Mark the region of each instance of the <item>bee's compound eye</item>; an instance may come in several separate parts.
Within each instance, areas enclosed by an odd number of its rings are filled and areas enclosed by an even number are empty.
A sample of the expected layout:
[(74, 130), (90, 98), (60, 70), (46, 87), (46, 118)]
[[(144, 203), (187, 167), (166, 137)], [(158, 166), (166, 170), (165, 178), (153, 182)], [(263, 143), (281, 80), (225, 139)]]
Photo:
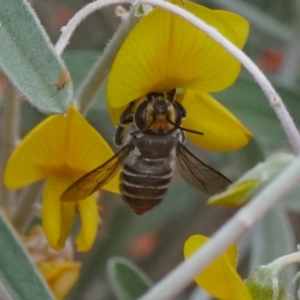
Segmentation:
[(134, 120), (135, 124), (138, 129), (142, 130), (146, 128), (146, 121), (148, 108), (149, 104), (148, 105), (147, 101), (143, 101), (138, 107), (136, 111), (134, 116)]

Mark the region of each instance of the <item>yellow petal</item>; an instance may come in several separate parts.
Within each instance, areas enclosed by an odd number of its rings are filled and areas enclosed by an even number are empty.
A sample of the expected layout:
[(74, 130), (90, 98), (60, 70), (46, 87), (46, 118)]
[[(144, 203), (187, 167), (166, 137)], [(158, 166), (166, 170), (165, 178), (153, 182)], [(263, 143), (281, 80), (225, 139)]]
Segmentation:
[(113, 124), (115, 127), (119, 124), (120, 118), (121, 115), (126, 108), (126, 106), (123, 106), (119, 108), (114, 108), (109, 105), (109, 103), (107, 103), (108, 111)]
[(65, 246), (65, 243), (70, 234), (73, 227), (76, 209), (76, 203), (72, 202), (60, 202), (61, 210), (61, 225), (60, 234), (58, 242), (59, 247), (62, 248)]
[[(237, 260), (238, 250), (236, 245), (234, 244), (233, 244), (225, 251), (223, 255), (227, 260), (230, 266), (232, 266), (232, 268), (236, 270), (237, 266)], [(206, 239), (203, 243), (208, 240), (207, 239), (207, 237)]]
[(105, 190), (118, 194), (120, 194), (120, 171), (118, 171), (109, 181), (109, 182), (102, 187), (101, 186), (101, 190)]
[[(122, 107), (132, 101), (150, 92), (168, 91), (180, 87), (209, 92), (222, 90), (234, 82), (240, 70), (240, 64), (225, 50), (217, 43), (200, 30), (181, 18), (161, 9), (154, 9), (141, 20), (130, 33), (119, 51), (112, 68), (109, 78), (107, 90), (109, 106), (117, 108)], [(236, 33), (229, 24), (227, 15), (224, 20), (212, 10), (199, 5), (187, 2), (185, 7), (209, 24), (215, 27), (235, 44), (239, 43)]]
[(94, 196), (90, 196), (84, 200), (78, 202), (78, 210), (80, 215), (81, 223), (80, 231), (77, 237), (76, 241), (77, 247), (77, 251), (84, 252), (89, 250), (93, 244), (96, 237), (100, 221), (98, 206), (96, 200)]
[[(210, 265), (195, 279), (198, 285), (211, 295), (216, 298), (224, 300), (251, 300), (251, 297), (243, 282), (235, 270), (234, 266), (231, 262), (235, 261), (234, 255), (236, 259), (236, 246), (232, 244), (225, 252)], [(189, 238), (186, 242), (184, 246), (184, 254), (185, 258), (187, 258), (200, 247), (208, 241), (208, 238), (198, 235), (194, 235)]]
[(80, 264), (75, 262), (65, 262), (47, 261), (43, 261), (38, 264), (38, 268), (46, 280), (48, 284), (55, 296), (57, 300), (63, 300), (67, 294), (75, 284), (79, 278)]
[(206, 93), (196, 93), (188, 90), (183, 99), (182, 104), (187, 111), (187, 117), (183, 121), (182, 126), (186, 128), (196, 130), (204, 133), (204, 135), (200, 135), (189, 133), (186, 134), (193, 142), (204, 149), (218, 151), (231, 151), (236, 150), (246, 145), (250, 141), (252, 134), (240, 123), (238, 119), (216, 100), (213, 97)]
[(242, 17), (234, 13), (228, 11), (220, 10), (214, 10), (214, 13), (217, 15), (229, 24), (234, 31), (237, 38), (237, 42), (236, 45), (240, 48), (242, 48), (246, 42), (249, 32), (249, 24), (247, 20), (246, 20)]
[(17, 189), (48, 176), (73, 177), (78, 177), (95, 168), (113, 155), (112, 151), (106, 142), (94, 128), (71, 106), (66, 116), (57, 115), (48, 117), (31, 131), (22, 141), (13, 153), (8, 162), (6, 167), (4, 180), (8, 188)]
[(42, 210), (42, 223), (44, 231), (48, 241), (52, 248), (58, 250), (63, 247), (66, 239), (72, 227), (76, 204), (75, 202), (65, 202), (62, 210), (62, 204), (59, 198), (62, 193), (75, 179), (64, 179), (53, 177), (51, 177), (47, 180), (43, 195)]

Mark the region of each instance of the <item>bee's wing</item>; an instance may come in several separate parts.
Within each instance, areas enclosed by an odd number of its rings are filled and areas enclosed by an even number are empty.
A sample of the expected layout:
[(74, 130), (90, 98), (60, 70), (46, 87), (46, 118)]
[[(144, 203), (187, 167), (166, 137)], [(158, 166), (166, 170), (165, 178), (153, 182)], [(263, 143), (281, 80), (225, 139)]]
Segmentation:
[(219, 172), (204, 163), (194, 155), (180, 142), (177, 147), (177, 167), (179, 172), (185, 181), (191, 185), (208, 194), (212, 195), (224, 191), (231, 182), (231, 181)]
[(130, 145), (125, 145), (119, 152), (104, 163), (102, 165), (91, 171), (79, 179), (64, 191), (64, 192), (60, 198), (61, 201), (76, 201), (84, 199), (99, 189), (104, 185), (117, 173), (121, 166), (123, 161), (128, 155), (130, 151)]

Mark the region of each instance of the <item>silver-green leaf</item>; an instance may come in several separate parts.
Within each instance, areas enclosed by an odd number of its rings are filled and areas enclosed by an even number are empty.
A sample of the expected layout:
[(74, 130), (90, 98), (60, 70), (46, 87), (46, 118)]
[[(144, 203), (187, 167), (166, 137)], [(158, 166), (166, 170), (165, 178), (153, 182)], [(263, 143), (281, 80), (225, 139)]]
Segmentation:
[(291, 300), (287, 294), (279, 278), (277, 273), (267, 266), (260, 266), (252, 271), (249, 278), (245, 279), (245, 284), (252, 297), (252, 299), (257, 300)]
[(0, 66), (19, 90), (26, 96), (29, 102), (40, 110), (47, 113), (64, 113), (69, 105), (71, 100), (73, 91), (70, 76), (62, 60), (55, 52), (50, 40), (32, 8), (26, 0), (13, 0), (15, 1), (0, 0)]
[(208, 203), (214, 205), (240, 205), (244, 204), (251, 199), (255, 192), (262, 188), (271, 180), (275, 177), (293, 160), (294, 156), (290, 154), (280, 153), (271, 156), (264, 162), (260, 163), (253, 168), (248, 171), (240, 178), (235, 182), (230, 185), (227, 190), (221, 193), (215, 195), (209, 199)]
[(3, 285), (13, 300), (31, 300), (35, 299), (54, 300), (54, 297), (31, 260), (27, 252), (24, 248), (19, 238), (12, 227), (7, 221), (4, 215), (0, 211), (0, 247), (1, 251), (0, 260), (0, 281)]
[(126, 259), (118, 257), (110, 259), (108, 266), (108, 272), (110, 281), (118, 300), (135, 300), (147, 292), (151, 285), (150, 281), (146, 275), (135, 265), (130, 261)]

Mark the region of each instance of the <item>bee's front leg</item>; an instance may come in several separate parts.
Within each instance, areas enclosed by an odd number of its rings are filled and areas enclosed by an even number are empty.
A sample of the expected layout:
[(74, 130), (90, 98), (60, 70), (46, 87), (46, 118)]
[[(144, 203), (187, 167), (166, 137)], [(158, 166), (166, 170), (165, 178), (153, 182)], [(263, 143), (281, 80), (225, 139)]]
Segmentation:
[(124, 111), (120, 117), (120, 119), (119, 124), (117, 128), (114, 136), (114, 140), (116, 145), (121, 145), (123, 144), (125, 132), (128, 127), (129, 126), (133, 124), (134, 120), (133, 121), (134, 115), (133, 111), (132, 113), (132, 108), (134, 104), (134, 102), (131, 102), (127, 108)]

